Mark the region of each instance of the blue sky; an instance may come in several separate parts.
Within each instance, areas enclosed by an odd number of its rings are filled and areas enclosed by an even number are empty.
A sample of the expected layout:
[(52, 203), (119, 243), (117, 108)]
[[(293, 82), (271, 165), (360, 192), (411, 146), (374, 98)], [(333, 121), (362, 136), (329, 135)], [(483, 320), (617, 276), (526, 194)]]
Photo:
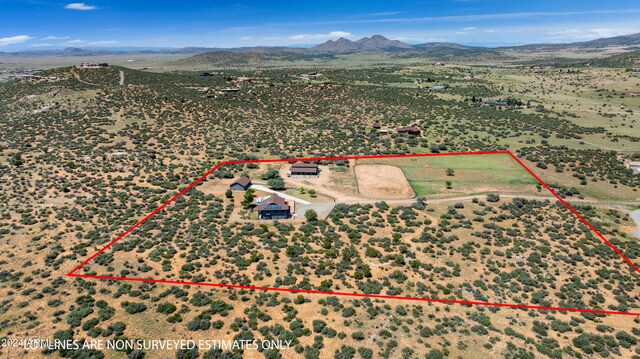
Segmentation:
[(32, 0), (0, 0), (0, 51), (39, 50), (61, 47), (183, 47), (187, 46), (230, 47), (265, 45), (307, 46), (342, 37), (354, 40), (375, 34), (412, 43), (442, 41), (491, 46), (545, 42), (573, 42), (640, 32), (640, 2), (627, 0), (606, 1), (564, 0), (542, 1), (462, 0), (420, 1), (260, 1), (108, 1), (64, 2)]

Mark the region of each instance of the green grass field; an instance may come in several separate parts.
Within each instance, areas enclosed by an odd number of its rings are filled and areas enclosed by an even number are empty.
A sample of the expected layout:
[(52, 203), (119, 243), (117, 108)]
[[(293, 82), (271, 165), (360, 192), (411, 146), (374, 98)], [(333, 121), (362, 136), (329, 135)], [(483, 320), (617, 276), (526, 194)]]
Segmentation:
[[(382, 164), (393, 165), (401, 168), (417, 196), (422, 196), (444, 194), (458, 194), (462, 195), (492, 192), (522, 194), (539, 194), (536, 186), (537, 181), (530, 175), (508, 155), (472, 155), (468, 156), (458, 156), (401, 158), (371, 161), (367, 160), (359, 161), (359, 164)], [(453, 177), (446, 174), (448, 167), (454, 170)], [(446, 182), (451, 181), (451, 188), (447, 189)]]

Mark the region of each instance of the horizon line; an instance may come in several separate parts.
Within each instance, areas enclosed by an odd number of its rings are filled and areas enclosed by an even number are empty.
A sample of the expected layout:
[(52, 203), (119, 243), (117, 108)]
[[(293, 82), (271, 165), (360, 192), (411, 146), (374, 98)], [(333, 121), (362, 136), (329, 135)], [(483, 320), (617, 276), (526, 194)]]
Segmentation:
[(148, 46), (138, 45), (116, 46), (89, 46), (85, 47), (68, 45), (49, 45), (31, 46), (33, 49), (28, 49), (12, 51), (0, 51), (0, 54), (9, 54), (16, 53), (57, 51), (69, 49), (74, 49), (98, 51), (150, 51), (173, 50), (179, 50), (191, 48), (217, 50), (229, 50), (259, 48), (277, 48), (308, 49), (323, 44), (343, 39), (353, 42), (366, 38), (370, 38), (374, 36), (381, 36), (388, 40), (395, 41), (399, 41), (411, 46), (416, 46), (425, 44), (446, 43), (473, 47), (490, 48), (513, 47), (535, 45), (548, 45), (552, 46), (563, 45), (576, 44), (603, 39), (609, 39), (640, 34), (634, 32), (626, 34), (608, 37), (597, 37), (580, 41), (562, 42), (526, 42), (520, 43), (516, 42), (512, 43), (494, 42), (496, 46), (491, 46), (492, 41), (482, 42), (466, 42), (440, 41), (413, 42), (390, 38), (378, 33), (362, 37), (356, 40), (343, 37), (336, 39), (329, 39), (323, 42), (306, 44), (272, 45), (256, 45), (229, 47), (208, 46), (196, 45), (170, 46)]

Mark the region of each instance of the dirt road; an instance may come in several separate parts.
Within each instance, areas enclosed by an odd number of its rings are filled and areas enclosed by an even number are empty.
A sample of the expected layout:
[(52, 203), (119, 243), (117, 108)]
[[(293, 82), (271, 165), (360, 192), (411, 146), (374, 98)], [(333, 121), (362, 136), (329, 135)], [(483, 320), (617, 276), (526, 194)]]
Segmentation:
[(635, 237), (640, 238), (640, 209), (637, 210), (629, 212), (629, 215), (636, 225), (636, 229), (634, 233)]
[[(640, 205), (640, 202), (619, 202), (603, 201), (576, 199), (564, 198), (563, 201), (574, 203), (581, 203), (599, 205), (622, 206)], [(487, 194), (480, 194), (478, 195), (473, 195), (452, 197), (440, 198), (431, 198), (427, 197), (427, 203), (433, 204), (460, 201), (470, 200), (474, 198), (483, 199)], [(363, 200), (338, 201), (337, 203), (353, 204), (356, 203), (374, 203), (384, 201), (388, 203), (402, 203), (409, 204), (415, 202), (415, 199), (388, 200), (389, 199), (361, 199)], [(522, 198), (530, 200), (542, 200), (540, 201), (548, 200), (553, 201), (558, 199), (552, 196), (512, 195), (514, 194), (497, 194), (502, 198)]]

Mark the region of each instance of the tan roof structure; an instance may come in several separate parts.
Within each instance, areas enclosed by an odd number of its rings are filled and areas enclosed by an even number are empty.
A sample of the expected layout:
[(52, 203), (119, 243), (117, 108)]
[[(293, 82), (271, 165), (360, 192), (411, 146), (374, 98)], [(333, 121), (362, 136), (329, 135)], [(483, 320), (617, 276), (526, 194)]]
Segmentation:
[(247, 187), (250, 183), (251, 185), (251, 180), (250, 178), (246, 176), (242, 176), (234, 181), (231, 185), (237, 184), (243, 186), (243, 187)]
[(399, 133), (418, 134), (422, 133), (420, 132), (422, 131), (418, 128), (414, 126), (409, 126), (405, 127), (399, 127), (395, 130)]
[(274, 193), (268, 198), (262, 201), (257, 207), (257, 211), (266, 210), (289, 210), (289, 204), (285, 200), (285, 199)]
[(314, 163), (295, 162), (297, 163), (292, 164), (290, 170), (291, 174), (299, 174), (303, 175), (308, 174), (316, 174), (319, 172), (318, 165)]
[(305, 168), (317, 168), (318, 166), (318, 165), (314, 163), (297, 162), (293, 164), (292, 163), (292, 167)]

